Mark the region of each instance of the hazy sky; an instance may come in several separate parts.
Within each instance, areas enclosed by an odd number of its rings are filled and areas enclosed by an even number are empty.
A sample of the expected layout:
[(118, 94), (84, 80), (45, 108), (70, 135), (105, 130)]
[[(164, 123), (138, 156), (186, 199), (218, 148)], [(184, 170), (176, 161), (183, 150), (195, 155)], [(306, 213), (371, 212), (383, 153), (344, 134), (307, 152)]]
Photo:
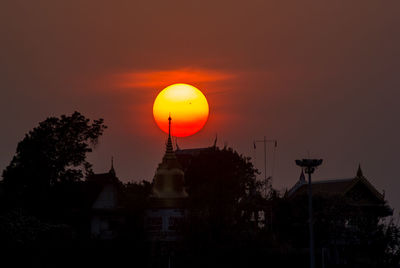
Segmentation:
[[(274, 169), (274, 186), (280, 189), (291, 186), (297, 181), (300, 170), (294, 163), (295, 159), (307, 156), (324, 158), (324, 163), (315, 174), (314, 179), (353, 177), (360, 162), (365, 175), (379, 191), (385, 190), (387, 198), (398, 214), (400, 207), (399, 180), (400, 122), (400, 4), (399, 0), (321, 1), (222, 1), (218, 0), (118, 1), (89, 0), (71, 1), (37, 0), (33, 1), (3, 0), (0, 9), (0, 105), (1, 109), (0, 169), (5, 168), (15, 151), (17, 142), (31, 129), (47, 117), (71, 113), (76, 110), (93, 119), (102, 117), (109, 127), (91, 157), (96, 172), (108, 171), (110, 159), (114, 155), (117, 174), (123, 181), (152, 179), (155, 169), (163, 154), (166, 135), (157, 128), (152, 116), (152, 104), (158, 92), (170, 84), (180, 82), (189, 83), (200, 88), (209, 100), (210, 118), (204, 129), (196, 135), (178, 140), (181, 148), (210, 146), (217, 132), (219, 146), (227, 144), (247, 156), (256, 156), (255, 165), (263, 170), (262, 144), (254, 153), (252, 141), (264, 137), (278, 140)], [(272, 148), (269, 144), (268, 174), (272, 172)]]

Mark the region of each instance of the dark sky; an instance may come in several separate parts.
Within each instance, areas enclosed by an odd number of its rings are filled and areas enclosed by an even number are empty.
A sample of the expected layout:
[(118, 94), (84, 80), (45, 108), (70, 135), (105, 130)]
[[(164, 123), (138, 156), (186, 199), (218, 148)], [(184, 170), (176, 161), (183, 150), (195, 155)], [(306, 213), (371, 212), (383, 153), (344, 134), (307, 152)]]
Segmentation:
[[(400, 4), (398, 0), (378, 1), (374, 0), (302, 1), (217, 1), (213, 0), (123, 1), (82, 0), (78, 1), (30, 0), (3, 0), (0, 9), (0, 103), (1, 111), (0, 168), (4, 168), (10, 161), (18, 142), (25, 133), (47, 117), (71, 113), (76, 110), (93, 119), (103, 117), (109, 127), (91, 158), (96, 172), (103, 172), (109, 169), (110, 156), (114, 156), (117, 173), (122, 180), (152, 179), (155, 169), (163, 154), (166, 135), (158, 129), (152, 117), (152, 104), (158, 92), (170, 83), (185, 82), (199, 87), (210, 101), (210, 118), (204, 129), (196, 135), (178, 140), (182, 148), (210, 146), (217, 132), (219, 146), (227, 144), (247, 156), (256, 156), (255, 166), (263, 170), (261, 144), (253, 151), (252, 141), (264, 137), (278, 140), (274, 171), (274, 186), (279, 189), (292, 186), (298, 178), (300, 170), (294, 164), (295, 159), (308, 156), (324, 158), (324, 163), (317, 171), (314, 178), (347, 178), (355, 175), (358, 164), (361, 163), (365, 175), (379, 191), (385, 190), (387, 199), (394, 208), (400, 208), (399, 152), (400, 146), (399, 104), (400, 96)], [(272, 173), (272, 147), (269, 148), (269, 173)]]

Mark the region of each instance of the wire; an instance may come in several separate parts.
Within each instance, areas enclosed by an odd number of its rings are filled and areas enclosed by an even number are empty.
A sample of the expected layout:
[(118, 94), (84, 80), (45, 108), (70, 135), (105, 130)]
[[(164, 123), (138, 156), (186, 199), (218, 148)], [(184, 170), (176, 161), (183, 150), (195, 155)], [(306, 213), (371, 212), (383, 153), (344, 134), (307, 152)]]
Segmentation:
[(272, 178), (274, 178), (274, 173), (276, 161), (276, 154), (277, 142), (276, 140), (274, 145), (273, 152), (273, 157), (271, 171), (271, 186), (272, 184)]

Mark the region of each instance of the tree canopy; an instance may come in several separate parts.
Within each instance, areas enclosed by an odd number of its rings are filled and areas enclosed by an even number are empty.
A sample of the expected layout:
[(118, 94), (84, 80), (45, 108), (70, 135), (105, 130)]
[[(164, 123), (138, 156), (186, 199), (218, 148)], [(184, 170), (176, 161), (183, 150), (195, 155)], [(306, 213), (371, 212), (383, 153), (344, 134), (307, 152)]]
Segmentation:
[(239, 154), (231, 148), (225, 148), (211, 147), (192, 158), (188, 167), (185, 173), (185, 180), (187, 191), (189, 195), (189, 205), (191, 213), (190, 221), (191, 233), (195, 235), (194, 229), (198, 228), (200, 236), (207, 237), (203, 235), (207, 233), (214, 239), (222, 239), (226, 236), (231, 236), (231, 232), (237, 233), (237, 231), (245, 228), (250, 220), (253, 207), (251, 204), (255, 200), (264, 200), (261, 196), (261, 188), (262, 184), (255, 179), (258, 172), (253, 165), (249, 158)]
[(78, 112), (75, 112), (69, 116), (63, 115), (60, 117), (50, 117), (39, 123), (39, 125), (25, 135), (24, 139), (18, 143), (15, 156), (12, 159), (10, 163), (3, 172), (3, 179), (7, 188), (16, 190), (22, 194), (28, 192), (37, 191), (37, 195), (43, 190), (57, 184), (64, 182), (72, 182), (81, 180), (83, 176), (92, 172), (91, 165), (86, 159), (87, 153), (91, 152), (106, 128), (102, 119), (92, 121)]

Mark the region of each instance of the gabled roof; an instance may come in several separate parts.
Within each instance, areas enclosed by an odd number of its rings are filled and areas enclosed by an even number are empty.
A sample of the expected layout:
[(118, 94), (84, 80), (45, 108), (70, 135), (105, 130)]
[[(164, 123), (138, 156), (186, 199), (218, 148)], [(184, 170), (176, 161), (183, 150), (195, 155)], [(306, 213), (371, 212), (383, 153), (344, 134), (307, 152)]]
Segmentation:
[[(330, 195), (343, 194), (353, 183), (354, 178), (350, 178), (346, 179), (334, 179), (330, 180), (312, 181), (312, 188), (313, 194), (328, 194)], [(307, 187), (308, 183), (305, 181), (298, 181), (293, 188), (289, 190), (289, 196), (295, 195), (299, 195), (307, 193)]]
[[(366, 187), (380, 202), (384, 202), (384, 196), (364, 177), (360, 167), (359, 167), (356, 177), (352, 178), (315, 181), (312, 182), (312, 189), (313, 195), (329, 196), (340, 195), (344, 196), (351, 191), (354, 187), (360, 183)], [(300, 195), (307, 194), (308, 189), (307, 188), (308, 183), (304, 180), (300, 180), (288, 191), (288, 197), (292, 199), (293, 198)]]
[(182, 167), (185, 172), (190, 165), (190, 164), (193, 158), (199, 155), (200, 153), (211, 149), (215, 147), (210, 146), (212, 147), (195, 148), (185, 149), (178, 149), (175, 151), (175, 155), (176, 155), (178, 161)]
[(119, 179), (115, 176), (109, 173), (100, 173), (98, 174), (94, 174), (89, 176), (87, 179), (88, 182), (93, 182), (104, 185), (105, 184), (110, 184), (119, 183)]
[[(109, 172), (105, 173), (92, 174), (88, 176), (86, 182), (86, 186), (90, 191), (91, 193), (89, 202), (92, 207), (98, 203), (105, 203), (101, 200), (109, 198), (110, 192), (112, 192), (114, 203), (118, 202), (119, 190), (121, 183), (117, 176), (112, 163)], [(108, 196), (106, 197), (103, 196)], [(98, 208), (100, 207), (95, 207)]]
[(103, 185), (108, 184), (119, 184), (120, 182), (117, 176), (112, 162), (109, 172), (105, 173), (102, 173), (92, 174), (87, 177), (87, 181)]

